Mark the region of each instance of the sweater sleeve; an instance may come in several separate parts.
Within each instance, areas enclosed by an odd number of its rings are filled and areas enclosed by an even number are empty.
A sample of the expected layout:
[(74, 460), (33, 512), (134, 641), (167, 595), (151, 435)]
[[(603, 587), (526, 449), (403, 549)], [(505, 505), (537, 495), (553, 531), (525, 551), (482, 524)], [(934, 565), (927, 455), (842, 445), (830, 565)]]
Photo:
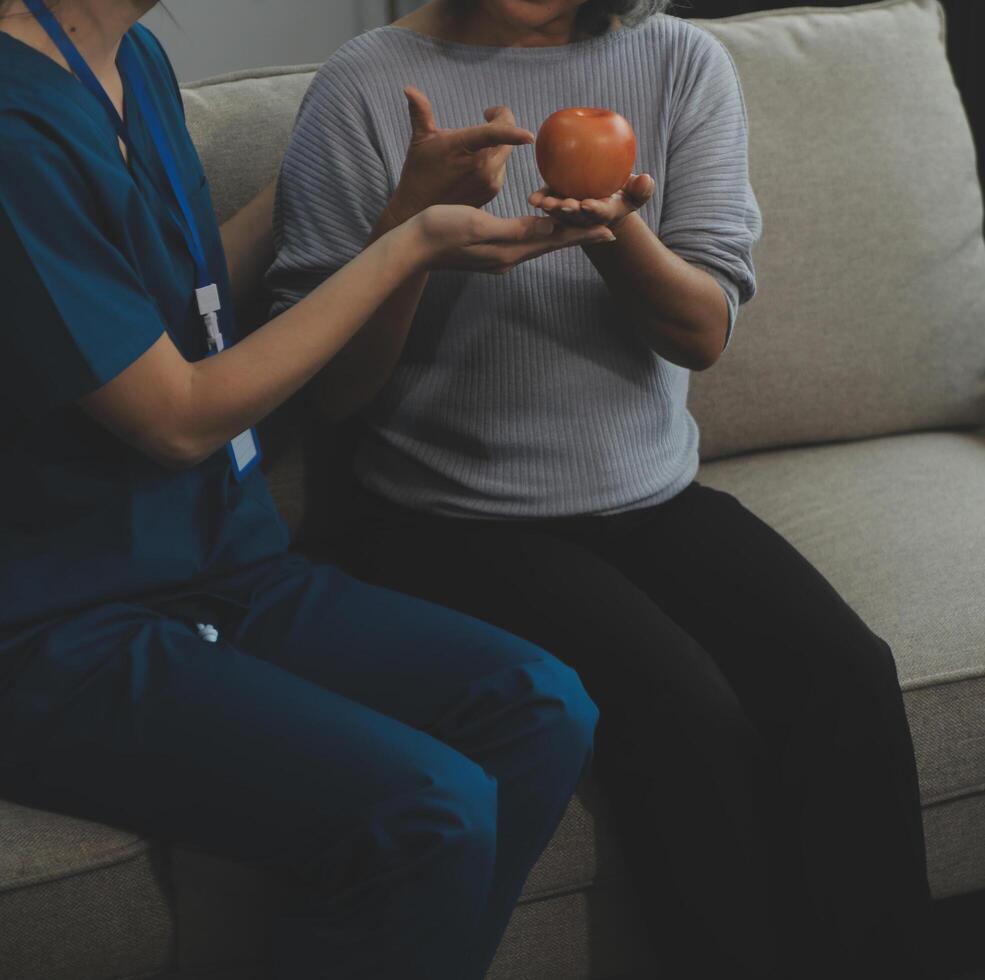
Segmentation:
[(694, 43), (689, 47), (676, 96), (669, 141), (659, 235), (664, 244), (682, 258), (709, 273), (719, 282), (727, 298), (730, 313), (726, 348), (730, 342), (738, 306), (752, 298), (757, 290), (751, 252), (763, 229), (759, 208), (749, 180), (747, 114), (735, 66), (725, 46), (707, 33), (694, 29)]
[(392, 193), (382, 157), (373, 140), (369, 115), (343, 59), (337, 54), (322, 66), (306, 94), (280, 172), (275, 208), (274, 227), (276, 257), (265, 280), (273, 298), (272, 317), (291, 307), (361, 252)]

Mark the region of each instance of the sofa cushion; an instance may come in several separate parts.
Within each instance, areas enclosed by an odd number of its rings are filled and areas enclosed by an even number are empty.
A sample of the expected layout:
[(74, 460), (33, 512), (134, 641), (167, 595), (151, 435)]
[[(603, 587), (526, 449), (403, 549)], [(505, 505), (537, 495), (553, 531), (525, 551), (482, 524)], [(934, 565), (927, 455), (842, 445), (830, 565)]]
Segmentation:
[[(926, 841), (928, 874), (932, 896), (937, 899), (985, 891), (985, 792), (976, 794), (925, 807), (923, 811), (923, 822)], [(962, 980), (975, 980), (971, 976)]]
[(174, 932), (161, 854), (140, 837), (95, 823), (62, 816), (0, 801), (0, 961), (0, 977), (21, 980), (103, 980), (107, 978), (156, 974), (173, 966)]
[[(985, 433), (912, 434), (809, 449), (781, 450), (707, 463), (699, 473), (699, 481), (731, 493), (783, 535), (815, 565), (868, 624), (893, 647), (918, 761), (922, 801), (930, 809), (961, 803), (945, 811), (985, 824), (985, 808), (966, 802), (985, 793), (985, 657)], [(938, 895), (985, 886), (985, 836), (978, 834), (939, 842), (948, 855), (946, 868), (931, 864)], [(936, 813), (933, 824), (944, 834), (950, 824)], [(966, 876), (959, 882), (947, 874)]]
[(764, 235), (755, 255), (760, 294), (742, 313), (730, 351), (713, 370), (693, 376), (690, 406), (701, 427), (704, 459), (751, 449), (985, 422), (985, 247), (982, 240), (982, 203), (971, 134), (946, 57), (942, 11), (934, 0), (893, 0), (859, 7), (785, 10), (698, 22), (726, 45), (738, 66), (750, 118), (750, 177), (764, 215)]
[(187, 124), (209, 178), (215, 209), (221, 223), (244, 205), (275, 176), (292, 131), (298, 108), (317, 67), (310, 65), (236, 72), (185, 85), (182, 89)]

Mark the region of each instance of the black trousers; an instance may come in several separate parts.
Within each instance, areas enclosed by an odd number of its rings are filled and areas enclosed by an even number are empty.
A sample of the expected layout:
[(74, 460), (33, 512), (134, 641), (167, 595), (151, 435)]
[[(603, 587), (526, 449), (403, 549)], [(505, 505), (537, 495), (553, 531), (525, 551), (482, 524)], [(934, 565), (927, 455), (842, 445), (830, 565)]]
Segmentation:
[(928, 923), (930, 900), (915, 760), (893, 654), (808, 561), (732, 496), (695, 483), (666, 504), (618, 515), (503, 522), (419, 515), (361, 491), (348, 555), (358, 576), (467, 612), (539, 644), (576, 669), (601, 712), (594, 765), (609, 800), (640, 897), (661, 975), (674, 980), (807, 977), (910, 980), (935, 976)]

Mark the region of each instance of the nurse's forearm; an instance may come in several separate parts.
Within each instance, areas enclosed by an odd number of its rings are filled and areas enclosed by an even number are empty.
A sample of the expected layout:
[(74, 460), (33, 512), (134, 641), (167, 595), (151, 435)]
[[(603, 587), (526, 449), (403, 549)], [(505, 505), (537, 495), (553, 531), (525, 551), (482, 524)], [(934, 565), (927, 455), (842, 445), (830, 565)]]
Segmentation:
[(611, 236), (606, 229), (571, 229), (559, 231), (551, 220), (529, 216), (505, 219), (468, 206), (433, 207), (380, 238), (295, 306), (222, 353), (189, 363), (165, 332), (138, 359), (98, 389), (79, 400), (82, 409), (116, 435), (164, 465), (180, 468), (196, 465), (285, 401), (324, 367), (401, 284), (432, 266), (501, 272), (546, 253)]
[(268, 415), (308, 381), (351, 340), (384, 300), (423, 268), (428, 254), (415, 226), (405, 225), (374, 243), (295, 306), (221, 354), (194, 363), (189, 374), (189, 387), (183, 423), (180, 427), (184, 434), (178, 457), (183, 461), (194, 462), (208, 457), (237, 434)]
[(258, 289), (264, 274), (274, 259), (273, 234), (273, 213), (276, 184), (275, 179), (263, 189), (256, 197), (222, 225), (220, 231), (230, 277), (234, 303), (241, 308)]
[(222, 353), (194, 362), (187, 361), (165, 332), (153, 346), (116, 377), (80, 401), (81, 407), (101, 425), (161, 464), (178, 470), (199, 464), (241, 432), (261, 420), (304, 385), (336, 354), (388, 296), (435, 257), (435, 246), (413, 221), (377, 241), (293, 308)]
[[(370, 403), (392, 374), (405, 345), (412, 322), (428, 279), (428, 271), (421, 271), (407, 278), (383, 303), (366, 324), (322, 370), (312, 385), (316, 403), (328, 418), (339, 421)], [(397, 212), (389, 205), (379, 219), (368, 244), (372, 243), (411, 217)]]

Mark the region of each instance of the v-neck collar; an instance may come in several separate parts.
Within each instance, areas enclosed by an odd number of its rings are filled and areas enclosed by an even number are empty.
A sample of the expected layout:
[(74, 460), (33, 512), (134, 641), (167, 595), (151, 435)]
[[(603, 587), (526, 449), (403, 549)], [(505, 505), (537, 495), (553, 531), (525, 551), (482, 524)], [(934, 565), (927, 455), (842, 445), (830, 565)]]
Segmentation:
[[(168, 225), (172, 232), (184, 241), (183, 234), (170, 203), (170, 190), (166, 175), (144, 124), (137, 100), (125, 72), (120, 72), (123, 88), (124, 123), (133, 147), (125, 160), (119, 149), (117, 132), (99, 99), (83, 85), (77, 76), (43, 53), (7, 33), (0, 31), (0, 79), (6, 74), (22, 83), (28, 78), (39, 80), (43, 84), (54, 86), (60, 95), (70, 100), (90, 118), (112, 148), (115, 159), (152, 210)], [(8, 48), (11, 56), (6, 58)]]
[[(137, 180), (131, 153), (125, 161), (117, 146), (118, 135), (104, 108), (94, 94), (88, 91), (76, 75), (42, 52), (4, 31), (0, 31), (0, 51), (9, 47), (10, 58), (0, 58), (0, 74), (5, 66), (11, 67), (15, 76), (22, 81), (27, 73), (36, 76), (38, 72), (42, 81), (55, 87), (84, 111), (110, 138), (122, 165)], [(139, 130), (142, 138), (145, 134), (139, 123), (139, 112), (133, 112), (136, 102), (124, 72), (120, 71), (123, 90), (124, 124), (131, 135)], [(17, 71), (17, 61), (24, 65), (24, 71)]]

